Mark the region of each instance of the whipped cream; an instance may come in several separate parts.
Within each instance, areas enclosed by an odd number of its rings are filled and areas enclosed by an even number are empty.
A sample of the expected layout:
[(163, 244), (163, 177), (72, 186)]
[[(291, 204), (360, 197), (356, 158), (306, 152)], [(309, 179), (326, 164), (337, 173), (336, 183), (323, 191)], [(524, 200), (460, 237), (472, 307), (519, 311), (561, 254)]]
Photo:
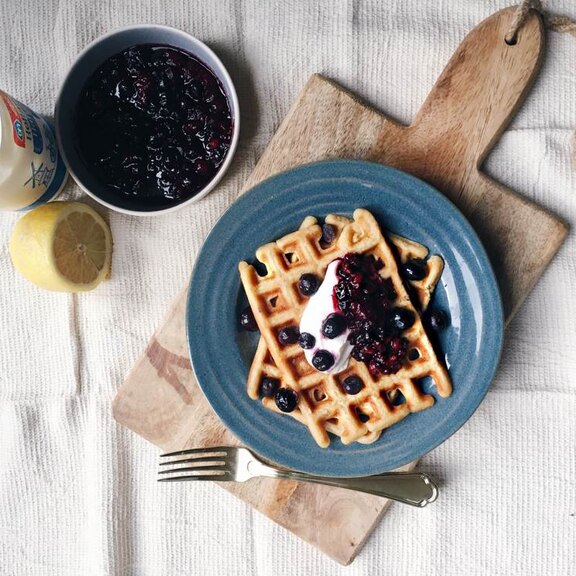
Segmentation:
[(311, 296), (306, 307), (303, 312), (299, 327), (300, 333), (308, 333), (315, 337), (315, 344), (313, 348), (304, 350), (307, 361), (312, 365), (312, 359), (317, 350), (327, 350), (333, 355), (335, 362), (332, 367), (324, 372), (328, 373), (338, 373), (347, 368), (349, 360), (353, 347), (347, 339), (350, 332), (347, 328), (342, 334), (332, 339), (326, 338), (322, 333), (322, 325), (325, 319), (331, 314), (341, 312), (334, 303), (333, 291), (338, 282), (337, 269), (340, 263), (340, 259), (336, 259), (328, 265), (324, 280), (315, 294)]

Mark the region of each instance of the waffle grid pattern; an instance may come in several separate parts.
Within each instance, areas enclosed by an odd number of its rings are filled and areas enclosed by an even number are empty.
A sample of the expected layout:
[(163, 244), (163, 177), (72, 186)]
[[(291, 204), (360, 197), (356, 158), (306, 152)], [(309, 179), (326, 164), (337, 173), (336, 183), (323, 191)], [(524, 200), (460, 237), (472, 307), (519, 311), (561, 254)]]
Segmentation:
[[(256, 251), (256, 257), (266, 268), (266, 275), (260, 276), (254, 267), (244, 262), (240, 263), (241, 278), (262, 335), (254, 360), (249, 383), (250, 396), (257, 396), (256, 375), (266, 373), (282, 380), (282, 384), (299, 392), (299, 403), (292, 415), (307, 426), (318, 444), (325, 447), (331, 442), (327, 432), (338, 434), (345, 445), (361, 439), (366, 443), (375, 440), (382, 430), (401, 420), (410, 413), (426, 409), (434, 403), (433, 397), (422, 393), (418, 384), (422, 378), (430, 377), (434, 380), (439, 394), (444, 397), (451, 394), (451, 384), (446, 370), (437, 359), (417, 313), (399, 275), (393, 253), (372, 215), (367, 210), (357, 209), (353, 221), (334, 215), (327, 216), (326, 221), (337, 228), (337, 239), (327, 247), (321, 244), (321, 227), (307, 218), (299, 230), (261, 247)], [(396, 374), (372, 376), (365, 364), (351, 359), (348, 368), (339, 374), (328, 374), (317, 371), (309, 365), (301, 348), (296, 344), (281, 347), (276, 337), (278, 330), (285, 326), (298, 324), (307, 299), (300, 294), (297, 287), (301, 273), (313, 273), (322, 278), (329, 263), (349, 252), (368, 253), (385, 263), (380, 272), (383, 277), (390, 278), (397, 295), (396, 304), (416, 312), (416, 322), (404, 335), (409, 341), (409, 350), (418, 349), (418, 358), (406, 364)], [(342, 388), (343, 379), (353, 374), (362, 379), (364, 387), (358, 395), (347, 395)], [(427, 305), (433, 288), (432, 272), (417, 293)], [(389, 399), (401, 392), (405, 402), (398, 404)], [(264, 406), (276, 410), (273, 399), (263, 398)], [(435, 256), (431, 268), (441, 267), (441, 259)], [(417, 243), (411, 243), (411, 250), (419, 251)]]

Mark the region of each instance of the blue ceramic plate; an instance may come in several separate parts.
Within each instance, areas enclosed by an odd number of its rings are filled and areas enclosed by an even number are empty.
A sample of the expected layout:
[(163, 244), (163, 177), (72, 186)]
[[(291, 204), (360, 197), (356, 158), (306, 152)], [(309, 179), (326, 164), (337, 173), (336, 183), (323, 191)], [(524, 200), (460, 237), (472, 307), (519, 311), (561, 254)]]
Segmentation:
[[(327, 476), (359, 476), (375, 474), (401, 466), (423, 455), (444, 441), (461, 427), (480, 404), (493, 378), (500, 354), (503, 334), (503, 317), (498, 287), (486, 254), (476, 234), (460, 212), (441, 194), (425, 183), (404, 173), (378, 164), (354, 161), (327, 161), (303, 166), (268, 179), (239, 198), (219, 220), (209, 235), (198, 257), (189, 288), (187, 322), (190, 355), (197, 379), (210, 404), (227, 427), (244, 443), (265, 458), (289, 468)], [(247, 376), (259, 334), (242, 332), (238, 328), (239, 312), (248, 304), (239, 279), (238, 264), (240, 260), (254, 261), (256, 248), (297, 229), (306, 215), (322, 217), (331, 212), (350, 216), (357, 207), (364, 207), (374, 214), (383, 228), (420, 242), (445, 259), (445, 269), (431, 306), (449, 312), (450, 326), (441, 333), (441, 345), (453, 383), (453, 394), (447, 399), (439, 398), (432, 384), (426, 391), (434, 395), (437, 401), (432, 408), (409, 416), (383, 433), (379, 440), (370, 445), (353, 444), (345, 446), (335, 437), (328, 448), (319, 448), (306, 428), (288, 416), (273, 413), (249, 398), (245, 390)]]

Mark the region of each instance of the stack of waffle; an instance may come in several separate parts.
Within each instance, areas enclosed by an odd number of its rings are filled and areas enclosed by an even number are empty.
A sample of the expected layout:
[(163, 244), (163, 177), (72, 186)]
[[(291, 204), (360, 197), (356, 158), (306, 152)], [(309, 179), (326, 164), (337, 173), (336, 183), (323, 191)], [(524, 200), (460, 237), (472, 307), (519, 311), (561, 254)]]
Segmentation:
[[(289, 415), (306, 425), (319, 446), (326, 447), (330, 444), (329, 433), (339, 436), (344, 445), (354, 442), (370, 443), (376, 440), (384, 429), (401, 420), (411, 413), (431, 407), (435, 399), (421, 390), (419, 383), (423, 378), (432, 377), (440, 396), (448, 397), (452, 390), (451, 381), (445, 368), (436, 355), (422, 323), (419, 312), (426, 310), (443, 269), (443, 260), (434, 254), (427, 259), (427, 274), (422, 280), (408, 282), (412, 300), (399, 274), (397, 260), (403, 262), (415, 258), (425, 259), (428, 255), (427, 247), (395, 235), (385, 238), (371, 213), (363, 209), (356, 209), (352, 220), (338, 215), (328, 215), (325, 220), (336, 232), (334, 241), (327, 245), (322, 240), (322, 228), (313, 217), (306, 218), (298, 230), (258, 249), (255, 256), (266, 268), (266, 275), (259, 275), (253, 266), (245, 262), (239, 264), (241, 279), (261, 334), (248, 379), (248, 395), (258, 400), (260, 384), (264, 377), (279, 379), (281, 386), (292, 388), (298, 395), (298, 406)], [(409, 358), (395, 374), (372, 374), (364, 363), (351, 358), (346, 369), (336, 375), (318, 371), (310, 365), (298, 343), (282, 346), (277, 339), (278, 331), (287, 326), (298, 325), (308, 299), (299, 292), (298, 283), (302, 274), (309, 273), (323, 279), (329, 264), (349, 253), (370, 254), (384, 263), (379, 272), (383, 278), (390, 278), (397, 296), (395, 305), (407, 308), (415, 314), (415, 322), (403, 335), (408, 341)], [(350, 376), (358, 376), (365, 385), (357, 395), (347, 395), (342, 386), (343, 381)], [(274, 399), (266, 397), (261, 400), (267, 408), (278, 411)], [(400, 391), (403, 403), (396, 402)]]

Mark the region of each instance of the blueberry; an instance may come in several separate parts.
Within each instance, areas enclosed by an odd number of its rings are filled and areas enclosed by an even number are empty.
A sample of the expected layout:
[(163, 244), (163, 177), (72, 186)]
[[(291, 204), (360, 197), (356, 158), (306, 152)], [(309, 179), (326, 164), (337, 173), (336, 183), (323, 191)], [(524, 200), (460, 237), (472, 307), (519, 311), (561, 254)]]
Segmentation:
[(314, 355), (312, 359), (312, 363), (315, 368), (320, 371), (326, 371), (334, 365), (335, 361), (334, 357), (329, 351), (325, 350), (318, 350)]
[(337, 233), (336, 229), (333, 225), (329, 224), (322, 224), (322, 234), (321, 241), (326, 244), (331, 244), (336, 237), (336, 233)]
[(298, 343), (301, 348), (306, 349), (312, 349), (314, 346), (316, 341), (314, 336), (311, 334), (304, 332), (302, 333), (301, 333), (298, 339)]
[(278, 331), (277, 338), (280, 344), (284, 346), (289, 344), (293, 344), (298, 342), (299, 334), (298, 328), (295, 326), (286, 326)]
[(355, 376), (348, 376), (343, 382), (343, 388), (346, 393), (350, 395), (355, 395), (359, 393), (363, 387), (363, 382), (359, 377)]
[(406, 340), (401, 338), (395, 337), (390, 341), (389, 345), (391, 350), (396, 353), (401, 351), (406, 345)]
[(381, 325), (376, 328), (375, 333), (378, 340), (383, 341), (388, 337), (394, 337), (399, 334), (400, 331), (393, 326), (391, 322), (387, 324)]
[[(368, 331), (360, 331), (352, 333), (352, 331), (348, 338), (349, 342), (354, 345), (363, 346), (367, 344), (373, 340), (373, 335)], [(376, 330), (376, 335), (380, 340), (384, 340), (385, 336), (380, 338)]]
[(174, 173), (178, 172), (181, 168), (183, 157), (182, 159), (182, 155), (177, 147), (168, 147), (162, 150), (161, 169), (165, 171), (170, 173)]
[(240, 319), (240, 324), (243, 329), (247, 331), (257, 331), (258, 327), (253, 313), (249, 305), (241, 312)]
[(201, 83), (197, 80), (191, 77), (189, 71), (184, 72), (185, 83), (187, 83), (187, 86), (185, 90), (185, 93), (187, 97), (193, 100), (198, 100), (202, 97), (203, 87)]
[(318, 290), (319, 284), (317, 277), (314, 274), (308, 273), (301, 275), (298, 285), (298, 288), (302, 295), (306, 296), (310, 296), (314, 294)]
[(415, 315), (412, 311), (405, 308), (393, 308), (391, 312), (389, 319), (391, 327), (401, 331), (407, 330), (414, 324), (415, 320)]
[(292, 412), (296, 408), (298, 401), (298, 397), (297, 393), (293, 390), (289, 388), (280, 388), (276, 393), (275, 397), (275, 401), (278, 408), (283, 412)]
[(223, 139), (229, 141), (231, 137), (230, 130), (231, 132), (231, 124), (229, 118), (225, 118), (217, 123), (216, 129), (220, 134)]
[(190, 121), (183, 124), (181, 128), (182, 132), (189, 138), (192, 139), (200, 129), (200, 125), (198, 121)]
[(195, 122), (195, 132), (203, 130), (208, 120), (208, 117), (206, 111), (201, 105), (196, 105), (191, 107), (187, 108), (186, 113), (186, 119), (191, 122)]
[(445, 313), (442, 311), (438, 310), (431, 313), (429, 317), (429, 324), (431, 328), (438, 331), (444, 329), (447, 325), (447, 319)]
[(260, 386), (260, 390), (261, 394), (265, 397), (271, 397), (275, 395), (278, 390), (280, 383), (279, 379), (268, 377), (263, 377)]
[(339, 301), (341, 303), (345, 302), (349, 302), (351, 295), (350, 289), (348, 285), (344, 282), (340, 281), (334, 289), (334, 293)]
[(210, 165), (208, 161), (202, 158), (198, 158), (193, 164), (193, 168), (196, 173), (203, 176), (207, 175), (210, 171)]
[(209, 107), (211, 112), (215, 114), (221, 114), (227, 111), (227, 103), (225, 99), (220, 97), (216, 97), (212, 102)]
[(402, 265), (401, 270), (404, 277), (409, 280), (417, 281), (421, 280), (425, 278), (427, 273), (427, 263), (422, 259), (411, 259)]
[(218, 148), (220, 145), (220, 140), (216, 137), (214, 136), (210, 138), (206, 144), (206, 148), (210, 150), (214, 150)]
[(150, 135), (148, 143), (149, 147), (153, 149), (157, 149), (162, 148), (170, 136), (170, 129), (165, 125), (161, 125), (156, 128), (154, 132)]
[(324, 321), (322, 325), (322, 333), (326, 338), (333, 339), (341, 335), (347, 329), (347, 325), (345, 317), (343, 315), (334, 313), (329, 315)]

